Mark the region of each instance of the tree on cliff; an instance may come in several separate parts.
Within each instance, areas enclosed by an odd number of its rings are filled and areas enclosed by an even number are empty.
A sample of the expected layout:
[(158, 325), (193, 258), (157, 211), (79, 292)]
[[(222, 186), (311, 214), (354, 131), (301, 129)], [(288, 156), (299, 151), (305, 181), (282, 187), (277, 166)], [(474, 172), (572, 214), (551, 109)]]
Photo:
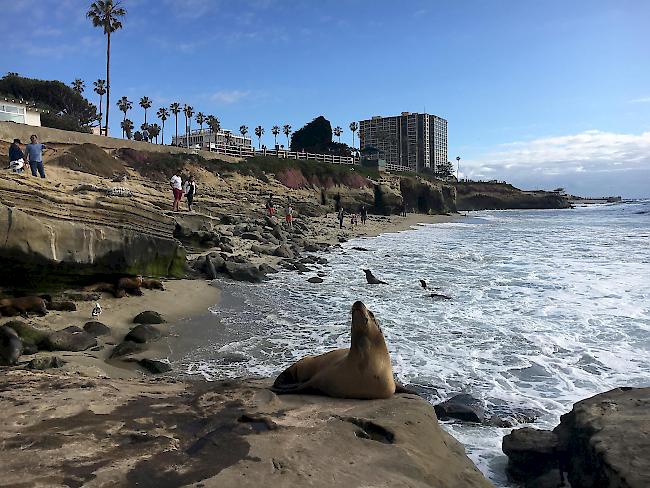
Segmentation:
[(277, 148), (277, 136), (278, 136), (280, 132), (280, 128), (278, 125), (274, 125), (272, 129), (272, 133), (274, 136), (274, 143)]
[(153, 123), (153, 124), (148, 125), (149, 135), (150, 133), (150, 138), (153, 139), (155, 138), (156, 142), (157, 145), (158, 141), (158, 136), (161, 132), (161, 128), (157, 123)]
[(175, 116), (175, 129), (176, 143), (178, 146), (178, 116), (181, 111), (181, 108), (179, 102), (175, 102), (170, 104), (170, 109), (171, 113)]
[[(129, 101), (127, 97), (123, 96), (116, 104), (118, 106), (119, 110), (123, 112), (124, 116), (123, 120), (126, 120), (128, 110), (130, 110), (131, 109), (133, 105), (131, 101)], [(123, 138), (124, 136), (124, 129), (123, 131)]]
[(255, 128), (255, 133), (258, 138), (258, 148), (261, 148), (261, 138), (264, 133), (264, 128), (260, 125)]
[(355, 133), (358, 129), (359, 127), (357, 123), (358, 122), (352, 122), (349, 127), (352, 133), (353, 137), (353, 149), (355, 146)]
[(133, 134), (132, 133), (134, 126), (133, 122), (130, 120), (125, 118), (121, 123), (121, 127), (123, 131), (123, 134), (126, 134), (127, 138), (131, 139)]
[(0, 94), (33, 103), (41, 110), (41, 126), (73, 131), (84, 132), (90, 132), (90, 128), (97, 119), (97, 108), (71, 87), (60, 81), (52, 80), (41, 80), (22, 77), (10, 72), (0, 79)]
[(85, 89), (85, 83), (83, 80), (79, 79), (75, 79), (71, 84), (71, 86), (73, 90), (81, 95), (84, 91)]
[(86, 15), (91, 21), (94, 27), (101, 27), (107, 37), (106, 72), (106, 98), (107, 96), (105, 128), (107, 136), (109, 121), (110, 93), (110, 49), (111, 33), (112, 33), (122, 28), (121, 20), (126, 14), (126, 10), (121, 6), (121, 2), (114, 3), (113, 0), (98, 0), (92, 3)]
[(245, 137), (248, 132), (248, 127), (246, 125), (242, 125), (241, 127), (240, 125), (240, 132), (243, 137)]
[(203, 133), (203, 125), (206, 121), (206, 116), (202, 112), (198, 112), (195, 119), (196, 121), (200, 126), (200, 132)]
[(185, 115), (186, 133), (186, 142), (188, 149), (189, 147), (189, 136), (191, 129), (191, 125), (192, 117), (194, 114), (194, 109), (193, 107), (186, 104), (184, 107), (183, 111)]
[(144, 124), (147, 124), (147, 111), (152, 105), (152, 101), (146, 96), (145, 96), (140, 99), (139, 105), (144, 109)]
[(99, 79), (93, 82), (94, 88), (94, 92), (100, 96), (99, 111), (98, 118), (100, 131), (100, 135), (102, 135), (102, 103), (103, 97), (106, 93), (106, 84), (105, 80)]
[(287, 150), (291, 149), (290, 148), (290, 141), (289, 137), (291, 133), (291, 129), (292, 129), (291, 125), (287, 124), (283, 126), (283, 132), (287, 138)]
[(217, 142), (217, 134), (220, 130), (221, 129), (219, 120), (216, 116), (212, 115), (209, 115), (206, 119), (208, 125), (214, 137), (215, 145)]
[(330, 122), (322, 116), (319, 116), (300, 129), (294, 132), (291, 141), (291, 151), (300, 151), (304, 150), (308, 152), (321, 153), (326, 152), (332, 141), (332, 130)]
[(161, 137), (161, 142), (164, 146), (164, 132), (165, 122), (169, 117), (169, 112), (166, 108), (162, 107), (158, 109), (157, 116), (161, 121), (162, 122)]
[(339, 144), (340, 142), (340, 138), (342, 134), (342, 128), (339, 126), (337, 126), (337, 127), (333, 129), (333, 133), (338, 139)]

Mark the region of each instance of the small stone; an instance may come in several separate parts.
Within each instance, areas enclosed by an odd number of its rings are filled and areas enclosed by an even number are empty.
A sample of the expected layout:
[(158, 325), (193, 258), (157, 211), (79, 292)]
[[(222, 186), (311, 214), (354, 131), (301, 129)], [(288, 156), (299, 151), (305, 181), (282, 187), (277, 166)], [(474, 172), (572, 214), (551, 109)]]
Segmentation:
[(443, 419), (452, 418), (469, 422), (482, 423), (485, 417), (485, 412), (483, 407), (481, 401), (468, 394), (459, 394), (433, 407), (439, 419)]
[(115, 358), (138, 353), (143, 352), (146, 348), (145, 344), (138, 343), (131, 341), (124, 341), (115, 347), (111, 353), (110, 358)]
[(95, 337), (103, 335), (110, 335), (111, 331), (109, 327), (102, 323), (97, 321), (90, 321), (86, 322), (83, 328), (85, 331)]
[(27, 366), (28, 369), (37, 370), (42, 370), (54, 368), (60, 368), (66, 363), (60, 357), (52, 356), (50, 357), (44, 357), (32, 359)]
[(154, 374), (159, 374), (167, 372), (172, 370), (171, 365), (165, 362), (157, 360), (146, 359), (142, 359), (137, 363), (148, 371)]
[(138, 343), (145, 343), (155, 341), (161, 338), (162, 336), (161, 332), (152, 325), (148, 324), (139, 324), (128, 333), (125, 338), (125, 341), (132, 341)]

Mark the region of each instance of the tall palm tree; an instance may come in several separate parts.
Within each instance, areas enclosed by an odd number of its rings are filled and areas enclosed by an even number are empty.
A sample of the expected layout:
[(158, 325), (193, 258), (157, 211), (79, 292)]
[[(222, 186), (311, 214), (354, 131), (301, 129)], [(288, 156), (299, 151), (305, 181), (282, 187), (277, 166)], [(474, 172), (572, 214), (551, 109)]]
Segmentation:
[(170, 104), (170, 110), (175, 117), (175, 124), (176, 130), (175, 128), (176, 143), (178, 146), (178, 115), (181, 111), (181, 108), (179, 103), (177, 102), (173, 102), (175, 103)]
[[(127, 96), (123, 96), (120, 100), (119, 99), (116, 105), (117, 105), (120, 111), (124, 112), (124, 120), (126, 120), (127, 113), (132, 107), (132, 102), (128, 100)], [(123, 131), (123, 138), (124, 136), (124, 129)]]
[(79, 79), (75, 79), (71, 84), (72, 87), (74, 91), (81, 95), (84, 91), (85, 89), (85, 83), (83, 80)]
[(140, 99), (139, 105), (144, 109), (144, 124), (147, 124), (147, 111), (152, 105), (152, 101), (146, 96), (145, 96)]
[(133, 122), (130, 120), (125, 118), (121, 123), (121, 127), (123, 131), (123, 138), (125, 133), (129, 141), (132, 137), (132, 133), (134, 126)]
[(99, 121), (100, 135), (102, 135), (102, 101), (103, 97), (106, 93), (106, 84), (105, 80), (99, 79), (93, 82), (94, 88), (94, 92), (100, 96), (99, 109)]
[(264, 133), (265, 132), (263, 127), (260, 125), (255, 128), (255, 134), (258, 138), (258, 148), (262, 149), (261, 148), (261, 138)]
[(283, 126), (283, 132), (287, 138), (287, 150), (290, 150), (290, 145), (289, 136), (291, 133), (291, 126), (287, 124)]
[(206, 116), (202, 112), (198, 112), (196, 115), (196, 121), (200, 126), (200, 130), (202, 134), (203, 131), (203, 125), (206, 121)]
[(166, 108), (162, 107), (158, 109), (157, 116), (162, 122), (162, 128), (161, 132), (162, 134), (162, 138), (161, 142), (164, 146), (164, 132), (165, 122), (169, 117), (169, 112)]
[(187, 146), (189, 149), (189, 132), (190, 132), (192, 116), (194, 115), (194, 111), (193, 107), (186, 104), (185, 103), (183, 111), (185, 115), (186, 129), (186, 138)]
[(342, 134), (342, 128), (339, 126), (338, 126), (333, 129), (333, 131), (334, 135), (338, 137), (338, 141), (340, 144), (340, 138)]
[(248, 132), (248, 127), (246, 125), (242, 125), (241, 127), (240, 125), (240, 132), (243, 137), (245, 137)]
[(277, 148), (277, 136), (280, 132), (280, 127), (276, 125), (272, 127), (272, 133), (274, 136), (274, 143)]
[(353, 147), (355, 147), (355, 141), (354, 143), (355, 133), (359, 127), (357, 123), (358, 122), (352, 122), (349, 127), (352, 133), (353, 137)]
[(121, 6), (121, 2), (114, 3), (113, 0), (97, 0), (92, 3), (86, 15), (91, 20), (94, 27), (101, 27), (107, 37), (106, 75), (106, 94), (107, 98), (106, 111), (106, 120), (105, 125), (106, 135), (108, 135), (110, 96), (110, 46), (111, 34), (122, 27), (121, 18), (126, 15), (126, 10)]
[[(215, 146), (217, 142), (217, 135), (221, 128), (220, 126), (220, 122), (218, 118), (212, 115), (208, 115), (206, 119), (207, 124), (209, 127), (214, 137)], [(197, 120), (198, 118), (198, 113), (197, 115)]]

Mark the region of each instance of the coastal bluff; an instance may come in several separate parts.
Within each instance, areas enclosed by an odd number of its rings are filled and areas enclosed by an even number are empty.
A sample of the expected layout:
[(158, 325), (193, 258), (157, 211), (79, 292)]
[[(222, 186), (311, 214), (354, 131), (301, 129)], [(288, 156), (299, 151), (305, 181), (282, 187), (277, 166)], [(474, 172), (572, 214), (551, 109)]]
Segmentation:
[(78, 486), (154, 486), (158, 487), (199, 486), (283, 487), (296, 486), (329, 487), (488, 487), (492, 486), (469, 460), (460, 444), (440, 428), (431, 404), (414, 395), (396, 395), (387, 400), (359, 401), (303, 395), (277, 396), (268, 389), (269, 380), (239, 380), (215, 382), (131, 381), (13, 370), (0, 375), (0, 406), (2, 410), (0, 459), (5, 485)]

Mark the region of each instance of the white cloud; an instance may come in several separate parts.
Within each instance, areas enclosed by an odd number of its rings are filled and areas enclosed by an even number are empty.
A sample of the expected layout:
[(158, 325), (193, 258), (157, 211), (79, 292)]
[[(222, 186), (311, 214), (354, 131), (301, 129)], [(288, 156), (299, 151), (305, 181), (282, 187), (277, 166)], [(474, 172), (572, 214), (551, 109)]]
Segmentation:
[(209, 96), (209, 99), (212, 101), (224, 104), (231, 104), (236, 103), (250, 95), (250, 91), (238, 90), (220, 90)]
[(642, 97), (630, 100), (629, 99), (629, 103), (650, 103), (650, 96), (646, 96), (648, 97)]
[[(621, 184), (616, 189), (619, 194), (626, 194), (622, 175), (626, 173), (647, 175), (650, 171), (650, 131), (639, 134), (629, 134), (592, 130), (588, 130), (577, 134), (534, 139), (529, 141), (520, 141), (499, 145), (493, 150), (477, 158), (461, 161), (461, 172), (463, 176), (483, 180), (497, 179), (510, 181), (529, 186), (541, 186), (552, 183), (570, 187), (572, 181), (584, 180), (587, 174), (594, 183), (593, 191), (595, 195), (602, 188), (612, 188), (611, 181), (617, 181)], [(650, 181), (645, 181), (648, 193), (650, 193)], [(638, 181), (634, 185), (641, 187), (644, 182)]]

